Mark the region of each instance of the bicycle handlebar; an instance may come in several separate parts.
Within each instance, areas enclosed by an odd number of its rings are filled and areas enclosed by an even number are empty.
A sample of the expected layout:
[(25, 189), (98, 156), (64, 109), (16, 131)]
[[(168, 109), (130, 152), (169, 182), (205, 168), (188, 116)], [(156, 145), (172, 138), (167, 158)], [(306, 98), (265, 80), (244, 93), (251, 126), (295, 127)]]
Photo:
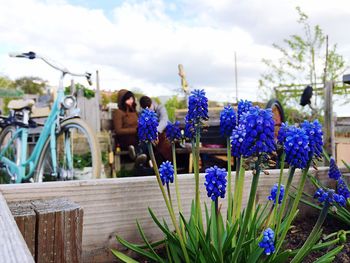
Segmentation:
[(83, 73), (76, 73), (70, 72), (67, 68), (58, 66), (58, 65), (46, 58), (35, 53), (35, 52), (30, 51), (26, 53), (23, 53), (13, 52), (9, 53), (10, 58), (11, 57), (23, 58), (32, 59), (40, 59), (53, 68), (57, 70), (62, 72), (63, 75), (70, 74), (68, 75), (79, 77), (85, 77), (87, 80), (90, 86), (92, 85), (91, 77), (91, 73), (87, 72)]

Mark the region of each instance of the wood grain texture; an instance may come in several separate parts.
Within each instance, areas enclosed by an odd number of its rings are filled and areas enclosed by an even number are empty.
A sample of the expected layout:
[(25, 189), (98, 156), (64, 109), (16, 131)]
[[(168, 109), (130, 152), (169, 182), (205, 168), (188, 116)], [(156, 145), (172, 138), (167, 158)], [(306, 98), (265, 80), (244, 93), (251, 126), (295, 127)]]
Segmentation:
[(20, 232), (4, 198), (2, 194), (0, 193), (0, 247), (0, 261), (8, 263), (34, 263), (34, 260)]
[(35, 256), (35, 244), (36, 222), (36, 214), (31, 203), (26, 201), (24, 202), (12, 202), (8, 203), (8, 206), (11, 212), (11, 213), (15, 220), (18, 228), (20, 231), (33, 257)]
[[(141, 241), (137, 230), (136, 223), (136, 218), (142, 226), (146, 235), (150, 241), (159, 240), (162, 236), (160, 231), (151, 218), (147, 210), (150, 206), (157, 216), (166, 220), (171, 225), (166, 207), (163, 200), (154, 176), (146, 177), (103, 179), (84, 181), (54, 182), (31, 184), (9, 185), (1, 185), (0, 190), (8, 201), (15, 201), (56, 198), (63, 197), (80, 205), (84, 211), (82, 248), (83, 254), (83, 262), (111, 262), (110, 248), (121, 248), (117, 243), (115, 238), (117, 234), (129, 241)], [(193, 174), (178, 175), (183, 207), (185, 216), (189, 215), (191, 202), (194, 197), (194, 178)], [(257, 196), (257, 200), (262, 203), (266, 202), (271, 186), (278, 181), (279, 170), (268, 170), (267, 174), (261, 173)], [(252, 179), (252, 171), (247, 171), (245, 175), (245, 184), (243, 198), (243, 207), (246, 205)], [(310, 173), (327, 182), (327, 168), (319, 168), (318, 172), (311, 169)], [(202, 173), (200, 180), (201, 201), (210, 202), (206, 195), (204, 184), (204, 176)], [(296, 171), (293, 182), (295, 186), (300, 178), (300, 171)], [(225, 212), (227, 199), (220, 200), (224, 214)], [(307, 184), (306, 189), (313, 191), (313, 187)], [(284, 181), (287, 176), (288, 170), (284, 170)], [(170, 192), (175, 193), (173, 185)], [(236, 174), (233, 171), (233, 182)]]

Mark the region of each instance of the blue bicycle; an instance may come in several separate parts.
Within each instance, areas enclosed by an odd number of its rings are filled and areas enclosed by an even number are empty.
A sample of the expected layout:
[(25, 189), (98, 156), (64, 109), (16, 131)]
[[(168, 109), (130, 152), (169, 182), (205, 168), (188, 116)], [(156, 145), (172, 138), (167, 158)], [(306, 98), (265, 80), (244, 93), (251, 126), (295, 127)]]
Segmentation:
[[(10, 54), (11, 57), (15, 57), (31, 59), (41, 59), (55, 69), (61, 72), (59, 84), (57, 91), (57, 96), (52, 106), (51, 111), (44, 124), (36, 123), (31, 117), (31, 109), (33, 105), (33, 101), (11, 101), (9, 105), (10, 112), (12, 113), (12, 118), (7, 118), (0, 135), (0, 166), (3, 172), (5, 170), (9, 180), (8, 181), (12, 183), (33, 182), (64, 180), (100, 178), (101, 168), (101, 154), (96, 137), (91, 129), (79, 116), (79, 110), (74, 96), (64, 94), (63, 81), (65, 76), (68, 75), (79, 77), (85, 77), (91, 85), (91, 73), (76, 74), (63, 67), (57, 65), (48, 59), (33, 52), (27, 53), (22, 53)], [(28, 136), (30, 129), (41, 127), (39, 136), (28, 157)]]

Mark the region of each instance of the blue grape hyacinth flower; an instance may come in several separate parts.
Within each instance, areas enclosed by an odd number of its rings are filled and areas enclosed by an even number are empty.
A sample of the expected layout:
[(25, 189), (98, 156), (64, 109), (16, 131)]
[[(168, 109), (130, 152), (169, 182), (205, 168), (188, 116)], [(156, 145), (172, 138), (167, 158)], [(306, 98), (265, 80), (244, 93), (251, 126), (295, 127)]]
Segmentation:
[(271, 228), (267, 228), (263, 233), (263, 237), (261, 241), (259, 243), (259, 247), (264, 248), (264, 251), (265, 255), (269, 255), (273, 253), (274, 253), (275, 249), (274, 242), (274, 232)]
[(242, 147), (246, 134), (245, 128), (243, 125), (239, 125), (234, 129), (233, 129), (231, 137), (231, 146), (232, 156), (236, 157), (240, 157), (241, 156), (243, 152), (243, 148)]
[(238, 124), (239, 124), (243, 115), (248, 112), (251, 107), (253, 107), (253, 103), (251, 101), (245, 100), (241, 100), (238, 102), (237, 113), (237, 118)]
[(286, 123), (282, 123), (278, 133), (277, 140), (278, 144), (280, 145), (284, 145), (285, 140), (286, 138), (286, 134), (288, 130), (291, 127), (288, 124), (288, 122), (284, 122)]
[(223, 136), (227, 137), (231, 136), (232, 132), (236, 125), (236, 114), (233, 107), (230, 105), (224, 107), (220, 114), (220, 131)]
[(204, 171), (206, 172), (204, 185), (205, 185), (207, 192), (207, 196), (211, 198), (215, 202), (219, 197), (223, 198), (225, 197), (227, 180), (226, 179), (227, 173), (225, 169), (223, 168), (219, 168), (216, 166), (208, 168)]
[(157, 131), (158, 123), (158, 119), (157, 115), (154, 111), (147, 108), (141, 112), (141, 113), (138, 120), (138, 136), (140, 141), (143, 142), (153, 142), (157, 140), (158, 135)]
[(290, 165), (296, 168), (301, 168), (301, 169), (305, 168), (309, 159), (309, 154), (310, 150), (309, 143), (309, 138), (306, 133), (303, 129), (292, 126), (288, 128), (286, 132), (286, 136), (284, 144), (284, 148), (286, 155), (286, 162)]
[(323, 138), (322, 125), (316, 120), (313, 122), (309, 122), (305, 120), (301, 125), (301, 128), (305, 130), (309, 138), (310, 153), (313, 155), (309, 157), (314, 156), (318, 158), (322, 156)]
[(255, 156), (259, 155), (263, 153), (271, 153), (275, 150), (274, 135), (274, 122), (271, 109), (261, 109), (257, 107), (251, 107), (247, 113), (242, 116), (242, 124), (244, 125), (246, 133), (242, 148), (244, 157)]
[(189, 97), (188, 108), (188, 120), (194, 123), (194, 124), (198, 124), (202, 122), (203, 120), (207, 120), (209, 118), (208, 113), (208, 100), (206, 96), (205, 95), (205, 91), (203, 90), (194, 90)]
[(329, 205), (333, 205), (337, 203), (337, 204), (341, 206), (345, 206), (346, 205), (346, 201), (344, 197), (342, 195), (338, 194), (337, 195), (333, 189), (327, 189), (325, 190), (321, 188), (319, 188), (314, 195), (314, 198), (317, 198), (320, 203), (328, 203)]
[(346, 184), (342, 178), (339, 178), (337, 182), (337, 194), (338, 194), (344, 197), (345, 199), (350, 198), (350, 192), (347, 185)]
[[(268, 196), (268, 200), (273, 201), (275, 205), (276, 203), (277, 194), (278, 188), (278, 183), (276, 183), (276, 185), (275, 183), (271, 189), (270, 196)], [(285, 188), (284, 190), (284, 185), (281, 184), (280, 187), (280, 191), (278, 200), (278, 204), (281, 204), (282, 201), (284, 196)]]
[(173, 183), (174, 179), (174, 168), (171, 162), (167, 161), (161, 164), (159, 168), (160, 177), (163, 185), (171, 183)]
[(185, 120), (184, 137), (189, 140), (193, 140), (195, 135), (196, 130), (195, 129), (194, 123), (188, 120), (188, 115), (186, 115)]
[(180, 123), (181, 122), (177, 121), (173, 123), (169, 122), (168, 123), (165, 129), (167, 139), (171, 142), (173, 142), (177, 141), (181, 139), (181, 134)]
[(329, 178), (336, 180), (338, 180), (341, 176), (340, 170), (339, 169), (336, 163), (334, 158), (332, 157), (331, 156), (330, 161), (329, 171), (328, 174)]

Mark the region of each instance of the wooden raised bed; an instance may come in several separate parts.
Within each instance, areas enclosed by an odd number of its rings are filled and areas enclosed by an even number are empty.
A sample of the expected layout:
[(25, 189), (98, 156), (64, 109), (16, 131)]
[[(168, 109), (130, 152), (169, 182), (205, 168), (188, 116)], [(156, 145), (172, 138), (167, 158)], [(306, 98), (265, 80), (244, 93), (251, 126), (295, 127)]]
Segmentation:
[[(140, 241), (135, 221), (137, 218), (151, 241), (158, 240), (163, 236), (150, 217), (147, 208), (151, 207), (157, 216), (170, 220), (154, 175), (146, 177), (103, 179), (84, 181), (54, 182), (35, 184), (1, 185), (0, 190), (7, 202), (59, 198), (65, 198), (78, 204), (84, 211), (82, 250), (82, 262), (111, 262), (113, 258), (109, 248), (116, 247), (122, 248), (116, 243), (115, 236), (117, 234), (130, 241)], [(193, 174), (178, 175), (184, 213), (188, 217), (191, 202), (194, 196), (194, 178)], [(261, 203), (266, 202), (271, 186), (278, 181), (279, 170), (270, 170), (265, 174), (261, 174), (257, 195), (257, 201)], [(247, 171), (245, 175), (245, 189), (243, 197), (243, 205), (247, 203), (252, 175), (252, 171)], [(323, 181), (328, 181), (327, 168), (319, 168), (318, 172), (313, 170), (309, 171)], [(205, 176), (201, 175), (200, 179), (201, 201), (210, 202), (206, 195), (203, 184)], [(32, 262), (24, 256), (30, 254), (29, 249), (23, 249), (23, 257), (29, 261), (11, 261), (14, 262)], [(300, 178), (300, 171), (297, 171), (294, 177), (293, 184), (297, 184)], [(313, 186), (307, 185), (306, 190), (314, 192)], [(3, 240), (7, 236), (0, 236), (1, 242), (7, 242)], [(23, 239), (19, 238), (16, 242), (23, 243)], [(225, 210), (226, 198), (222, 201)], [(283, 173), (286, 178), (287, 169)], [(302, 210), (308, 212), (309, 208)], [(20, 254), (16, 250), (16, 255)], [(12, 225), (15, 224), (13, 219)]]

